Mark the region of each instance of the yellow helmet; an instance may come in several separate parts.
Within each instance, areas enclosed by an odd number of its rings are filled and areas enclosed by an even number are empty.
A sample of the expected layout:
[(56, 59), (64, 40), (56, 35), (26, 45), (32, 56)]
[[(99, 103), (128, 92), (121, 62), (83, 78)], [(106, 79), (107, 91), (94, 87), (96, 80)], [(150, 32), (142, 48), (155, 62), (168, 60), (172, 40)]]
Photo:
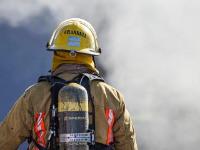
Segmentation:
[(96, 32), (95, 31), (91, 24), (86, 21), (82, 19), (76, 18), (71, 18), (60, 23), (53, 33), (50, 40), (47, 44), (47, 48), (48, 50), (57, 51), (67, 51), (73, 53), (80, 53), (92, 55), (99, 55), (101, 52), (101, 50), (98, 45)]

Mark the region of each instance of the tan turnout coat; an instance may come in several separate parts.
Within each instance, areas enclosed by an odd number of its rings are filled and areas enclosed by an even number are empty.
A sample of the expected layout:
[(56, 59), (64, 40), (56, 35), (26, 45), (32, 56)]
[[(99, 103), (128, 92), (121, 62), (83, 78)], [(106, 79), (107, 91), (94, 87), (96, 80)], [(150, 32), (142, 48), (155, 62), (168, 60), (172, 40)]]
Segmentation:
[[(35, 115), (39, 113), (44, 113), (44, 119), (43, 117), (45, 131), (44, 139), (46, 142), (47, 138), (49, 129), (49, 110), (51, 101), (50, 94), (50, 84), (47, 82), (39, 82), (27, 89), (17, 101), (8, 114), (4, 121), (0, 125), (0, 150), (14, 150), (31, 135), (37, 140), (37, 135), (35, 132), (34, 127), (36, 123)], [(104, 82), (98, 81), (93, 81), (90, 85), (91, 90), (91, 94), (94, 99), (95, 111), (95, 121), (96, 129), (95, 133), (96, 141), (103, 144), (106, 144), (108, 140), (109, 124), (106, 115), (105, 111), (107, 108), (113, 111), (114, 117), (114, 121), (112, 127), (112, 131), (114, 143), (115, 150), (137, 150), (136, 137), (135, 131), (129, 114), (126, 109), (123, 96), (115, 89), (111, 86)], [(72, 68), (65, 71), (58, 71), (57, 75), (65, 79), (66, 80), (70, 80), (78, 74), (77, 69), (74, 72)], [(33, 144), (31, 144), (29, 149), (33, 149)], [(91, 107), (88, 108), (91, 109)]]

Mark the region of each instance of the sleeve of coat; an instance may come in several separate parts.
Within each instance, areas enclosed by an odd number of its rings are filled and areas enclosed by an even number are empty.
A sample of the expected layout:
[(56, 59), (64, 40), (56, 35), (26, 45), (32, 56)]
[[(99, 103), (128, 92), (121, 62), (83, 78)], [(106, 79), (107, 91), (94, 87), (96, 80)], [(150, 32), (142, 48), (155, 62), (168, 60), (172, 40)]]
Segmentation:
[(7, 116), (4, 120), (0, 125), (0, 149), (3, 150), (14, 150), (18, 148), (21, 143), (23, 143), (30, 134), (31, 132), (31, 126), (33, 122), (32, 117), (33, 116), (31, 113), (28, 95), (29, 95), (27, 90), (17, 101), (13, 107), (11, 109)]
[(137, 144), (136, 141), (136, 135), (132, 120), (129, 113), (126, 108), (124, 103), (124, 99), (123, 99), (122, 95), (119, 95), (119, 96), (122, 101), (122, 102), (116, 115), (116, 120), (113, 127), (114, 141), (114, 146), (116, 150), (138, 150)]

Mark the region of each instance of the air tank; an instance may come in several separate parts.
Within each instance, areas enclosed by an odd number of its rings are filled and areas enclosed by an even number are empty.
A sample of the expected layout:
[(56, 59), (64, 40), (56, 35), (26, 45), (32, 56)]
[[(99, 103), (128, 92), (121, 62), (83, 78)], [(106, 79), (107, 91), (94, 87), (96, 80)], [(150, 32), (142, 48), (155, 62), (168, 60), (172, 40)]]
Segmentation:
[(67, 85), (62, 87), (59, 92), (58, 95), (58, 130), (59, 140), (58, 138), (59, 144), (59, 150), (89, 150), (89, 148), (88, 143), (92, 140), (92, 136), (90, 132), (88, 132), (89, 123), (88, 108), (88, 97), (87, 90), (82, 86), (76, 83), (70, 83)]

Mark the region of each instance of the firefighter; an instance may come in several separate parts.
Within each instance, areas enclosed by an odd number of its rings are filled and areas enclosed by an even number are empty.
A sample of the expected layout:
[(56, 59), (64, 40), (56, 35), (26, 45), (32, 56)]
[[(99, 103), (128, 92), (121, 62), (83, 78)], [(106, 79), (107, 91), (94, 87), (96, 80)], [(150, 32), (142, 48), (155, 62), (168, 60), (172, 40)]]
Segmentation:
[[(52, 66), (50, 75), (41, 77), (38, 82), (27, 89), (16, 102), (4, 120), (0, 125), (0, 149), (13, 150), (18, 148), (21, 143), (28, 139), (30, 150), (38, 150), (59, 149), (59, 146), (52, 146), (52, 142), (55, 137), (53, 145), (59, 145), (60, 140), (58, 140), (59, 137), (58, 128), (63, 128), (58, 125), (60, 120), (56, 115), (60, 110), (56, 108), (57, 104), (52, 104), (53, 99), (58, 99), (59, 95), (52, 94), (52, 87), (57, 81), (68, 83), (67, 81), (74, 82), (81, 84), (81, 82), (88, 82), (87, 84), (83, 85), (90, 101), (88, 105), (89, 109), (89, 128), (94, 131), (94, 138), (89, 143), (89, 149), (104, 150), (137, 150), (136, 135), (129, 113), (126, 108), (123, 96), (120, 92), (105, 82), (99, 73), (95, 65), (94, 56), (100, 55), (101, 51), (98, 44), (96, 32), (90, 23), (82, 19), (76, 18), (71, 18), (60, 23), (53, 33), (47, 45), (47, 50), (53, 51)], [(82, 81), (85, 77), (88, 81)]]

